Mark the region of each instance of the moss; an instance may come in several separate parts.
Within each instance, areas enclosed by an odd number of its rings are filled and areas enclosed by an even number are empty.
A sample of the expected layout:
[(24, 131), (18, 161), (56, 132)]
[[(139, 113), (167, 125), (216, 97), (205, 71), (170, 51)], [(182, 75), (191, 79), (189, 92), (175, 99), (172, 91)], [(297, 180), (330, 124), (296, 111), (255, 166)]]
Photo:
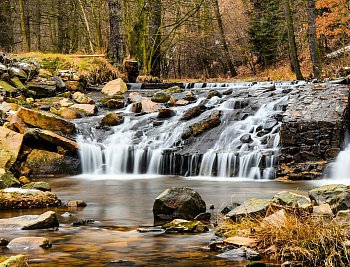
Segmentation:
[(6, 93), (16, 93), (17, 91), (17, 89), (8, 83), (4, 81), (0, 81), (0, 91), (2, 91)]
[(156, 94), (158, 93), (169, 94), (180, 93), (184, 91), (183, 89), (178, 86), (173, 86), (173, 87), (166, 89), (156, 92)]

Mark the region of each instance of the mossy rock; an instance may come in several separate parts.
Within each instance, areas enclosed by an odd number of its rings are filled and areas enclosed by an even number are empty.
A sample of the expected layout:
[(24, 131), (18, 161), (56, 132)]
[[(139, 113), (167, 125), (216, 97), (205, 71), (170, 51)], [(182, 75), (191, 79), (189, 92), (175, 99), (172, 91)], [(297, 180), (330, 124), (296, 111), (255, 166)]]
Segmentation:
[(158, 93), (169, 94), (180, 93), (184, 91), (184, 89), (183, 89), (178, 86), (173, 86), (173, 87), (166, 89), (156, 92), (156, 94)]
[(11, 94), (18, 92), (18, 89), (14, 87), (8, 83), (4, 81), (0, 81), (0, 91), (3, 92)]
[(20, 182), (15, 177), (12, 173), (8, 171), (6, 173), (4, 169), (0, 169), (0, 189), (3, 189), (16, 186), (20, 186)]
[(21, 90), (25, 90), (26, 87), (24, 85), (20, 80), (18, 77), (15, 77), (11, 79), (12, 84), (18, 89)]
[(111, 97), (109, 97), (103, 98), (98, 101), (99, 102), (104, 105), (107, 104), (108, 101), (113, 100), (124, 100), (124, 96), (122, 95), (123, 94), (119, 92), (119, 93)]
[(28, 265), (28, 261), (26, 257), (27, 256), (21, 255), (16, 255), (18, 256), (13, 256), (9, 258), (3, 257), (0, 258), (5, 258), (4, 260), (0, 262), (0, 267), (10, 267), (8, 266), (15, 267), (25, 267), (30, 265)]
[(111, 113), (107, 113), (102, 119), (101, 121), (101, 125), (106, 126), (115, 126), (123, 123), (124, 121), (124, 117), (120, 114), (112, 112)]
[(170, 99), (170, 95), (166, 94), (162, 92), (158, 92), (156, 93), (152, 96), (151, 101), (157, 103), (165, 103), (169, 101)]
[(21, 187), (24, 189), (36, 189), (42, 191), (51, 191), (51, 186), (46, 182), (31, 182)]
[(172, 221), (171, 222), (164, 225), (161, 227), (167, 232), (172, 232), (191, 233), (203, 233), (209, 231), (208, 227), (203, 224), (202, 222), (198, 221), (191, 221), (180, 219), (176, 219)]

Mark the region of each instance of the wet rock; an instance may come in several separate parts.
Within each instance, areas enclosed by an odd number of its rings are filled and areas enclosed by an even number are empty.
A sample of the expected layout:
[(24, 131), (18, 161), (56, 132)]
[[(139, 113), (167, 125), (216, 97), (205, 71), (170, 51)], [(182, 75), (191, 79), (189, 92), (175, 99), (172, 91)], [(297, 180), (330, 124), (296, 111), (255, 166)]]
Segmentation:
[(233, 245), (237, 247), (243, 247), (241, 246), (248, 247), (255, 247), (258, 242), (258, 240), (253, 238), (244, 237), (238, 236), (232, 236), (234, 237), (230, 237), (224, 240), (224, 243), (231, 245)]
[(162, 226), (163, 229), (165, 229), (165, 232), (169, 232), (186, 233), (203, 233), (209, 231), (209, 229), (204, 224), (199, 221), (191, 221), (180, 219), (175, 219), (172, 221)]
[(11, 168), (17, 159), (19, 153), (22, 145), (23, 139), (23, 135), (10, 130), (3, 127), (0, 127), (0, 168), (9, 169)]
[(175, 102), (176, 107), (177, 106), (185, 106), (189, 104), (189, 101), (182, 99), (178, 100)]
[(142, 112), (147, 113), (149, 113), (158, 112), (161, 107), (161, 105), (150, 100), (151, 99), (143, 98), (142, 103), (141, 101), (142, 108)]
[(251, 143), (253, 140), (250, 134), (245, 134), (241, 136), (240, 141), (243, 143)]
[(28, 77), (24, 70), (21, 69), (16, 67), (9, 67), (8, 69), (8, 73), (9, 73), (11, 77), (17, 77), (23, 80), (27, 80)]
[(190, 102), (198, 100), (197, 99), (197, 97), (191, 92), (190, 92), (186, 94), (184, 98), (184, 100), (190, 101)]
[(56, 95), (57, 94), (56, 89), (56, 82), (54, 81), (41, 80), (39, 81), (32, 81), (28, 83), (27, 82), (26, 88), (27, 88), (26, 92), (26, 96), (36, 98), (41, 98), (52, 97)]
[(258, 261), (262, 259), (262, 258), (258, 251), (248, 248), (246, 250), (246, 259), (249, 260), (254, 261)]
[(53, 107), (51, 107), (50, 110), (50, 112), (61, 117), (65, 119), (77, 119), (82, 117), (81, 114), (76, 111), (71, 109), (67, 107), (62, 107), (59, 109), (58, 110)]
[(92, 99), (83, 93), (79, 92), (75, 92), (72, 96), (73, 99), (80, 104), (92, 104), (95, 102)]
[(35, 177), (46, 176), (66, 176), (79, 174), (80, 170), (80, 162), (78, 159), (53, 152), (42, 150), (35, 149), (30, 152), (25, 162), (25, 167), (30, 169), (30, 175)]
[(168, 100), (168, 104), (171, 108), (172, 107), (176, 106), (176, 99), (172, 96), (171, 95), (169, 102)]
[(184, 91), (183, 89), (178, 86), (172, 86), (174, 87), (170, 87), (170, 88), (159, 91), (157, 91), (165, 94), (171, 94), (180, 93)]
[(7, 239), (1, 238), (0, 239), (0, 247), (6, 247), (8, 245), (9, 241)]
[(127, 92), (127, 86), (125, 82), (120, 78), (112, 81), (111, 81), (104, 86), (102, 90), (102, 93), (112, 97), (121, 93), (123, 94), (123, 93)]
[(263, 126), (263, 129), (269, 131), (271, 131), (273, 128), (274, 127), (278, 124), (278, 121), (276, 119), (270, 118), (266, 120)]
[(50, 79), (55, 82), (56, 86), (56, 91), (58, 92), (62, 92), (66, 90), (66, 86), (65, 82), (59, 77), (55, 76)]
[(277, 194), (273, 197), (273, 201), (278, 204), (291, 207), (298, 208), (311, 208), (312, 206), (311, 200), (307, 197), (293, 193), (285, 191), (284, 191)]
[(176, 112), (175, 111), (168, 108), (161, 108), (159, 111), (158, 116), (157, 114), (157, 118), (161, 119), (165, 118), (169, 118), (176, 115)]
[(232, 89), (228, 89), (224, 91), (223, 94), (224, 95), (230, 95), (234, 92), (233, 91)]
[(47, 249), (52, 247), (52, 245), (50, 241), (46, 238), (40, 237), (19, 237), (21, 238), (16, 238), (11, 241), (8, 245), (7, 247), (10, 249), (33, 249), (42, 248)]
[(220, 99), (222, 96), (222, 94), (215, 90), (211, 90), (208, 92), (207, 99), (210, 99), (214, 97), (215, 96), (219, 97)]
[(135, 113), (141, 113), (142, 111), (142, 103), (140, 102), (136, 103), (133, 103), (131, 109), (132, 112)]
[(113, 99), (109, 99), (108, 101), (103, 104), (103, 107), (110, 109), (120, 109), (124, 108), (125, 105), (123, 101)]
[(328, 204), (333, 200), (340, 194), (349, 190), (347, 186), (345, 185), (334, 184), (332, 185), (326, 185), (321, 187), (315, 188), (309, 191), (308, 194), (311, 200), (317, 204), (315, 205)]
[(66, 84), (66, 89), (69, 91), (84, 91), (85, 87), (84, 83), (82, 83), (78, 81), (67, 81), (65, 82)]
[(129, 94), (128, 101), (130, 103), (134, 103), (143, 101), (142, 100), (142, 95), (136, 92), (132, 92)]
[(3, 189), (11, 187), (20, 186), (20, 182), (16, 179), (12, 173), (8, 171), (3, 170), (5, 169), (0, 168), (0, 189)]
[(77, 221), (73, 222), (72, 226), (83, 226), (90, 225), (95, 223), (95, 220), (91, 219), (78, 219), (80, 220), (75, 220)]
[(51, 186), (46, 182), (32, 182), (28, 183), (21, 187), (24, 189), (36, 189), (42, 191), (51, 191)]
[(67, 150), (71, 152), (77, 152), (79, 149), (77, 142), (57, 134), (48, 130), (42, 130), (37, 128), (35, 129), (31, 128), (33, 129), (28, 129), (25, 134), (25, 140), (28, 138), (34, 138), (35, 140), (48, 142), (54, 145), (55, 146), (60, 146)]
[(170, 100), (170, 96), (169, 95), (162, 92), (158, 92), (156, 93), (152, 96), (151, 101), (157, 103), (165, 103), (169, 101)]
[(42, 229), (55, 228), (59, 226), (59, 224), (56, 215), (53, 211), (48, 211), (40, 215), (28, 215), (16, 217), (5, 219), (0, 219), (0, 229), (3, 230), (16, 230), (14, 229), (23, 230), (31, 230)]
[(189, 188), (170, 188), (161, 193), (156, 199), (153, 206), (153, 212), (155, 219), (163, 219), (167, 220), (172, 219), (194, 219), (197, 215), (206, 211), (206, 205), (199, 194), (195, 191)]
[(17, 112), (17, 116), (22, 119), (25, 123), (30, 125), (36, 127), (47, 130), (57, 131), (61, 131), (62, 133), (71, 134), (75, 131), (75, 127), (74, 123), (64, 120), (60, 118), (56, 117), (49, 113), (40, 112), (28, 109), (21, 107)]
[(184, 120), (190, 120), (196, 117), (197, 117), (203, 113), (203, 112), (207, 110), (206, 106), (202, 104), (199, 105), (194, 107), (193, 107), (187, 110), (184, 114), (181, 119)]
[(80, 112), (86, 116), (92, 116), (96, 114), (98, 110), (96, 105), (88, 104), (75, 104), (71, 106), (70, 105), (70, 109), (72, 109), (76, 111)]
[(214, 210), (215, 209), (214, 204), (211, 204), (209, 207), (210, 210)]
[(260, 216), (265, 216), (266, 212), (268, 208), (271, 204), (273, 200), (261, 199), (249, 199), (251, 200), (246, 200), (243, 204), (235, 208), (229, 212), (226, 216), (234, 221), (237, 221), (247, 216), (251, 217)]
[(200, 213), (202, 214), (198, 214), (194, 219), (194, 220), (201, 221), (210, 221), (211, 217), (211, 213)]
[(31, 182), (26, 176), (22, 176), (18, 179), (19, 181), (22, 185), (23, 185), (27, 184)]
[(217, 255), (217, 257), (233, 260), (236, 259), (241, 260), (246, 257), (246, 248), (244, 247), (240, 247), (240, 248), (229, 250)]
[(107, 113), (102, 119), (100, 124), (104, 126), (116, 126), (122, 124), (124, 121), (124, 116), (122, 114), (118, 113), (110, 112), (112, 113)]
[(193, 136), (196, 137), (202, 134), (206, 131), (218, 126), (221, 124), (221, 119), (222, 112), (217, 110), (214, 110), (209, 117), (201, 121), (190, 126), (191, 131)]
[(0, 267), (25, 267), (29, 266), (28, 263), (28, 259), (23, 255), (18, 255), (16, 256), (12, 256), (9, 258), (5, 260), (0, 262)]
[(65, 207), (86, 207), (87, 205), (84, 201), (80, 200), (71, 200), (64, 204)]

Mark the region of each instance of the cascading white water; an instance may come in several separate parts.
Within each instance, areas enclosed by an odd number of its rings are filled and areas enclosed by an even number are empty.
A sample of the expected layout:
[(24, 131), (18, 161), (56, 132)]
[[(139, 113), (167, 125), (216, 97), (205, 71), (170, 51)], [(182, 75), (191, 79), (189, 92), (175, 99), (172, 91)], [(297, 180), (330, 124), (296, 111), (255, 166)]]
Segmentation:
[[(262, 106), (255, 114), (249, 116), (242, 120), (236, 120), (232, 121), (232, 117), (237, 113), (235, 107), (241, 108), (242, 99), (229, 97), (225, 98), (214, 97), (206, 102), (207, 110), (199, 116), (189, 121), (181, 120), (182, 116), (189, 108), (199, 105), (205, 98), (199, 98), (197, 102), (187, 106), (176, 108), (176, 115), (166, 120), (157, 120), (155, 113), (135, 117), (131, 111), (131, 104), (125, 111), (125, 120), (123, 124), (113, 127), (113, 133), (99, 143), (93, 136), (88, 138), (81, 136), (77, 139), (81, 148), (80, 155), (84, 174), (106, 174), (110, 175), (127, 174), (172, 174), (176, 173), (189, 175), (231, 177), (263, 178), (267, 179), (273, 177), (278, 152), (280, 123), (271, 118), (276, 115), (281, 114), (281, 106), (287, 101), (287, 95), (280, 98)], [(219, 110), (223, 113), (221, 119), (223, 127), (221, 132), (212, 143), (212, 148), (202, 155), (195, 153), (188, 157), (181, 156), (177, 157), (175, 153), (180, 149), (184, 141), (179, 141), (184, 130), (194, 123), (198, 122), (207, 117), (215, 110)], [(208, 84), (212, 87), (220, 88), (231, 84)], [(206, 84), (194, 84), (193, 88), (202, 88)], [(241, 137), (249, 135), (248, 141), (241, 142)]]
[(345, 150), (341, 151), (338, 155), (334, 164), (333, 164), (331, 177), (334, 179), (340, 179), (338, 180), (345, 179), (349, 179), (350, 177), (350, 143), (346, 148)]

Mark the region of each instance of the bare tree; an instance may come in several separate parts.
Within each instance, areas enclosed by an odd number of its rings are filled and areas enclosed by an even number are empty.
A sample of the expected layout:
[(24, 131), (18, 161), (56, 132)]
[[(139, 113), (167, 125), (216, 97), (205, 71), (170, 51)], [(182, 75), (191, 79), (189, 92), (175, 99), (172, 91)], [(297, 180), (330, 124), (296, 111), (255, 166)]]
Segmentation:
[(109, 13), (110, 25), (109, 51), (109, 56), (114, 63), (121, 64), (123, 61), (123, 39), (121, 31), (122, 21), (121, 5), (120, 0), (108, 0)]
[(316, 79), (320, 79), (322, 70), (321, 69), (321, 63), (319, 49), (317, 42), (316, 29), (316, 15), (315, 0), (308, 0), (308, 36), (309, 46), (310, 56), (312, 61), (313, 71), (314, 76)]

